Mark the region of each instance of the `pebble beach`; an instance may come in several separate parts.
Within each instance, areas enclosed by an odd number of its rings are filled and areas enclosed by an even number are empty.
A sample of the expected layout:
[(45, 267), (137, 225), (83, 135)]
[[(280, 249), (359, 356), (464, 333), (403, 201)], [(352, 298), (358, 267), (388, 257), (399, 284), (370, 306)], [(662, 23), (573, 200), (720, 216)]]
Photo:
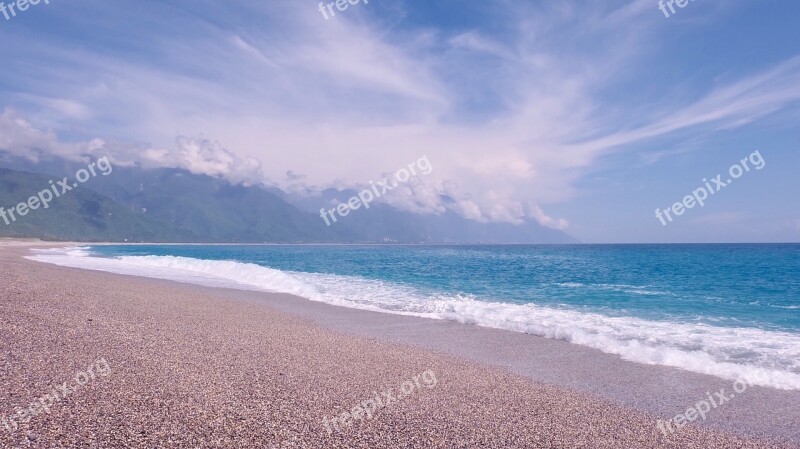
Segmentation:
[[(270, 293), (258, 293), (265, 301), (238, 300), (235, 293), (220, 294), (217, 289), (47, 265), (23, 259), (29, 248), (22, 245), (0, 246), (0, 422), (0, 447), (7, 448), (683, 448), (789, 448), (798, 446), (778, 438), (741, 435), (691, 424), (666, 436), (653, 424), (661, 417), (597, 396), (541, 382), (468, 359), (326, 328), (308, 318), (269, 306)], [(65, 383), (72, 389), (64, 398), (47, 402), (48, 410), (31, 406)], [(385, 397), (388, 391), (395, 397), (365, 416), (361, 411), (370, 399)], [(342, 419), (337, 429), (328, 424), (336, 416)]]

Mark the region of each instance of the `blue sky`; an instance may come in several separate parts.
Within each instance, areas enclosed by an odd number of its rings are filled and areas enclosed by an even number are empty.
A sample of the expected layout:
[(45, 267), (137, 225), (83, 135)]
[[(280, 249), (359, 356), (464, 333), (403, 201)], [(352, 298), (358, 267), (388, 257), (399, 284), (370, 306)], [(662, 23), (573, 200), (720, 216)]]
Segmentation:
[[(32, 7), (7, 21), (0, 14), (0, 112), (0, 148), (34, 157), (39, 150), (73, 158), (80, 154), (110, 154), (118, 164), (181, 167), (241, 182), (265, 182), (292, 189), (365, 183), (427, 154), (435, 171), (404, 192), (422, 213), (442, 212), (441, 193), (457, 199), (456, 211), (474, 220), (517, 222), (527, 218), (565, 231), (585, 242), (679, 242), (800, 241), (800, 182), (796, 173), (800, 165), (800, 4), (795, 0), (696, 0), (666, 19), (654, 0), (533, 2), (491, 1), (362, 1), (326, 21), (318, 9), (319, 1), (49, 1)], [(749, 173), (665, 227), (655, 218), (655, 208), (667, 209), (701, 184), (758, 149), (766, 162), (765, 169)]]

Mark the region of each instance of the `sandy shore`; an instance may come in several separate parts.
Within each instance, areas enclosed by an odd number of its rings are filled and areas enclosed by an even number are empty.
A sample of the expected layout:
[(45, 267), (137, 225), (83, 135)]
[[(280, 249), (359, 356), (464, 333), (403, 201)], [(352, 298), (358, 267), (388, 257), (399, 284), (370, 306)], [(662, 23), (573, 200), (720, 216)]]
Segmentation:
[[(779, 444), (751, 434), (764, 433), (785, 440), (793, 435), (785, 420), (774, 428), (757, 424), (740, 430), (730, 425), (734, 420), (719, 420), (727, 428), (687, 426), (665, 437), (654, 424), (658, 417), (660, 391), (653, 391), (636, 406), (637, 389), (607, 384), (610, 396), (580, 373), (570, 372), (567, 357), (537, 361), (527, 348), (497, 347), (494, 355), (483, 346), (487, 340), (457, 342), (463, 333), (491, 336), (505, 345), (525, 336), (459, 325), (342, 309), (287, 296), (216, 289), (45, 265), (22, 259), (25, 248), (2, 246), (0, 256), (0, 447), (75, 448), (165, 447), (174, 448), (329, 448), (342, 447), (385, 448), (426, 447), (455, 448), (489, 447), (552, 448), (716, 448), (797, 447), (796, 441)], [(52, 400), (65, 382), (71, 390), (65, 399), (40, 402), (49, 406), (49, 413), (35, 406), (27, 417), (4, 427), (3, 420), (49, 394)], [(751, 396), (771, 407), (795, 394), (757, 388)], [(619, 361), (623, 383), (650, 368)], [(653, 367), (674, 382), (687, 379), (666, 368)], [(339, 432), (329, 424), (347, 410), (359, 417), (344, 417)], [(613, 379), (613, 365), (598, 369), (598, 379)], [(538, 382), (551, 372), (561, 373), (559, 381)], [(736, 415), (736, 403), (723, 405), (719, 411)], [(788, 424), (796, 423), (797, 410), (789, 410)], [(554, 362), (554, 369), (533, 369)], [(690, 390), (686, 397), (703, 399)], [(422, 337), (410, 335), (416, 327)], [(752, 436), (735, 435), (737, 429)], [(698, 386), (686, 380), (689, 389)], [(362, 410), (370, 409), (371, 419)]]

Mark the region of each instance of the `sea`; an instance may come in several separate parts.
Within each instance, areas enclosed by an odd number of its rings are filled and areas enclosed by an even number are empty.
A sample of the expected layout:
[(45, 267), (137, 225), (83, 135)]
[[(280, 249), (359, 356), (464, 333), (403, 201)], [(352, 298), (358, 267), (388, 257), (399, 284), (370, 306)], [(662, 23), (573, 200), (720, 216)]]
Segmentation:
[(98, 245), (39, 250), (30, 258), (59, 265), (237, 289), (288, 293), (333, 305), (396, 314), (419, 316), (525, 333), (590, 347), (635, 363), (662, 365), (772, 388), (788, 390), (800, 390), (800, 244), (650, 245), (514, 245), (494, 246), (440, 245)]

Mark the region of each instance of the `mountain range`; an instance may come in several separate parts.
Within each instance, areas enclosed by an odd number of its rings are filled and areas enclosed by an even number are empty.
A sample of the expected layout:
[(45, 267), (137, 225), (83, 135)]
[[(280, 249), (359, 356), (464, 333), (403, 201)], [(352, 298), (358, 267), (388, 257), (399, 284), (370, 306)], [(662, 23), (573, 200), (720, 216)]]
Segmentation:
[[(274, 187), (237, 185), (222, 179), (171, 168), (148, 169), (116, 166), (107, 177), (99, 174), (53, 201), (48, 209), (38, 208), (8, 225), (0, 219), (0, 236), (17, 237), (35, 237), (52, 240), (153, 242), (296, 243), (412, 243), (445, 244), (470, 243), (503, 244), (576, 243), (575, 239), (563, 232), (544, 227), (530, 220), (520, 225), (505, 223), (481, 223), (466, 219), (453, 212), (423, 215), (400, 210), (383, 202), (341, 218), (335, 225), (327, 226), (319, 214), (320, 207), (330, 207), (357, 194), (351, 190), (329, 189), (319, 192), (288, 193)], [(87, 166), (78, 162), (55, 158), (36, 162), (0, 152), (0, 172), (0, 206), (8, 209), (49, 187), (49, 180), (57, 181)]]

